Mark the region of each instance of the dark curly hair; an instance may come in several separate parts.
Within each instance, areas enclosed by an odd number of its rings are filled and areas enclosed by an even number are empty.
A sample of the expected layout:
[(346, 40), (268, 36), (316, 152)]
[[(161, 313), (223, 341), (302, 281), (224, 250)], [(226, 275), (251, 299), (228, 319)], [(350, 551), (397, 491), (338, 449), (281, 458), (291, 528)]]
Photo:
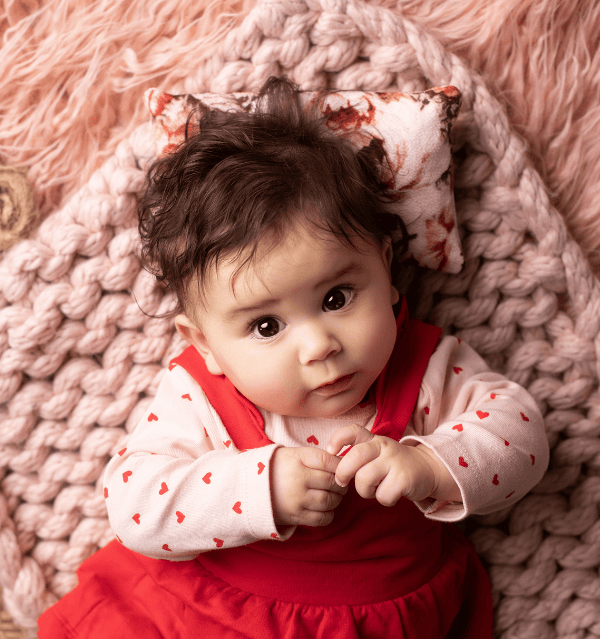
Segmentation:
[(309, 222), (318, 231), (329, 232), (353, 246), (352, 237), (357, 235), (381, 244), (401, 227), (401, 239), (406, 244), (406, 231), (398, 217), (385, 212), (385, 185), (379, 182), (379, 164), (385, 157), (381, 142), (374, 137), (369, 146), (358, 152), (345, 140), (325, 127), (323, 117), (313, 105), (313, 109), (301, 107), (297, 87), (286, 79), (271, 77), (259, 93), (256, 112), (222, 112), (201, 106), (198, 132), (188, 137), (176, 151), (157, 160), (149, 170), (146, 188), (139, 205), (139, 229), (142, 240), (142, 260), (146, 268), (176, 292), (181, 309), (185, 306), (190, 282), (197, 276), (200, 283), (210, 267), (216, 265), (221, 257), (243, 258), (242, 266), (254, 258), (259, 244), (266, 238), (273, 242), (280, 240), (299, 218)]

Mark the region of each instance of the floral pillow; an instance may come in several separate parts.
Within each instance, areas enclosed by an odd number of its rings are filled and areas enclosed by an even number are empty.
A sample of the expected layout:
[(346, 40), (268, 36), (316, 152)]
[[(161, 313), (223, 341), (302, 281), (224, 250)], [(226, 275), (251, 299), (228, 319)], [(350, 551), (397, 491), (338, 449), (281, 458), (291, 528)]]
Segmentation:
[[(319, 104), (326, 124), (331, 130), (341, 132), (359, 149), (369, 144), (373, 137), (381, 140), (388, 158), (381, 166), (381, 180), (388, 185), (389, 210), (402, 218), (411, 237), (406, 259), (414, 259), (420, 266), (451, 273), (459, 272), (463, 263), (454, 203), (450, 139), (450, 131), (460, 105), (461, 95), (456, 87), (447, 86), (416, 93), (344, 91), (330, 92), (301, 92), (301, 100), (306, 104), (312, 101)], [(157, 156), (174, 151), (183, 142), (188, 117), (200, 103), (210, 108), (226, 111), (253, 111), (257, 95), (249, 93), (173, 95), (150, 88), (145, 94), (145, 100), (153, 120)], [(192, 114), (188, 131), (197, 131), (197, 122)]]

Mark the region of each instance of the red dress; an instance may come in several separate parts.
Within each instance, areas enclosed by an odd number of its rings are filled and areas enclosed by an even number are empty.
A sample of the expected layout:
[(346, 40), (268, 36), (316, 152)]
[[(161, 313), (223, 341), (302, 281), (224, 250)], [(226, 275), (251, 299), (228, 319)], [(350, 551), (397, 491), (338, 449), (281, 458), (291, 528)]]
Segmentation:
[[(493, 615), (489, 579), (470, 543), (454, 525), (426, 519), (413, 503), (403, 498), (391, 509), (360, 497), (352, 486), (335, 512), (334, 522), (324, 527), (299, 527), (286, 542), (264, 540), (250, 545), (202, 553), (194, 561), (172, 562), (144, 557), (113, 541), (82, 564), (78, 571), (79, 586), (41, 616), (39, 639), (114, 639), (118, 637), (142, 637), (146, 639), (242, 639), (393, 638), (412, 639), (456, 638), (483, 639), (492, 636)], [(372, 432), (400, 439), (414, 407), (423, 375), (440, 333), (439, 329), (407, 318), (404, 311), (398, 321), (398, 339), (390, 361), (374, 386), (378, 411)], [(210, 375), (196, 350), (189, 347), (176, 361), (199, 382), (239, 450), (268, 445), (261, 413), (224, 378)]]

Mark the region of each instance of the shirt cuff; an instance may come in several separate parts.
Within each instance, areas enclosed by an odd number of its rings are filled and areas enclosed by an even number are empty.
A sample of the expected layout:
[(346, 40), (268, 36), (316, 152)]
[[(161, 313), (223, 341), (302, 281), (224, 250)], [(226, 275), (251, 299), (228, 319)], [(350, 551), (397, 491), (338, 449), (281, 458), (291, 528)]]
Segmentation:
[[(408, 435), (400, 440), (403, 445), (415, 446), (419, 444), (426, 446), (442, 461), (456, 482), (461, 493), (462, 502), (450, 502), (429, 497), (423, 500), (415, 501), (415, 504), (427, 518), (440, 521), (449, 522), (456, 522), (464, 519), (472, 513), (469, 509), (469, 502), (465, 488), (456, 476), (452, 469), (439, 452), (436, 446), (431, 443), (431, 435), (426, 436)], [(464, 455), (464, 452), (457, 451), (456, 456)], [(446, 449), (447, 447), (447, 442), (443, 442)]]

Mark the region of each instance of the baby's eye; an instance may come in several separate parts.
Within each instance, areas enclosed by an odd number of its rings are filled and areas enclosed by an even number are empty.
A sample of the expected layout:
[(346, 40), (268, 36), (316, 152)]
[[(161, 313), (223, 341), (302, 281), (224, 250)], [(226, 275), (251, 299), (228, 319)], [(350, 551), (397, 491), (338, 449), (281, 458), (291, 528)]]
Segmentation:
[(330, 311), (336, 311), (341, 309), (348, 305), (353, 300), (354, 294), (353, 288), (347, 287), (337, 287), (332, 289), (325, 295), (322, 306), (323, 310), (327, 312)]
[(251, 328), (251, 332), (254, 337), (262, 339), (272, 338), (285, 328), (285, 324), (276, 318), (272, 317), (263, 317), (256, 321)]

